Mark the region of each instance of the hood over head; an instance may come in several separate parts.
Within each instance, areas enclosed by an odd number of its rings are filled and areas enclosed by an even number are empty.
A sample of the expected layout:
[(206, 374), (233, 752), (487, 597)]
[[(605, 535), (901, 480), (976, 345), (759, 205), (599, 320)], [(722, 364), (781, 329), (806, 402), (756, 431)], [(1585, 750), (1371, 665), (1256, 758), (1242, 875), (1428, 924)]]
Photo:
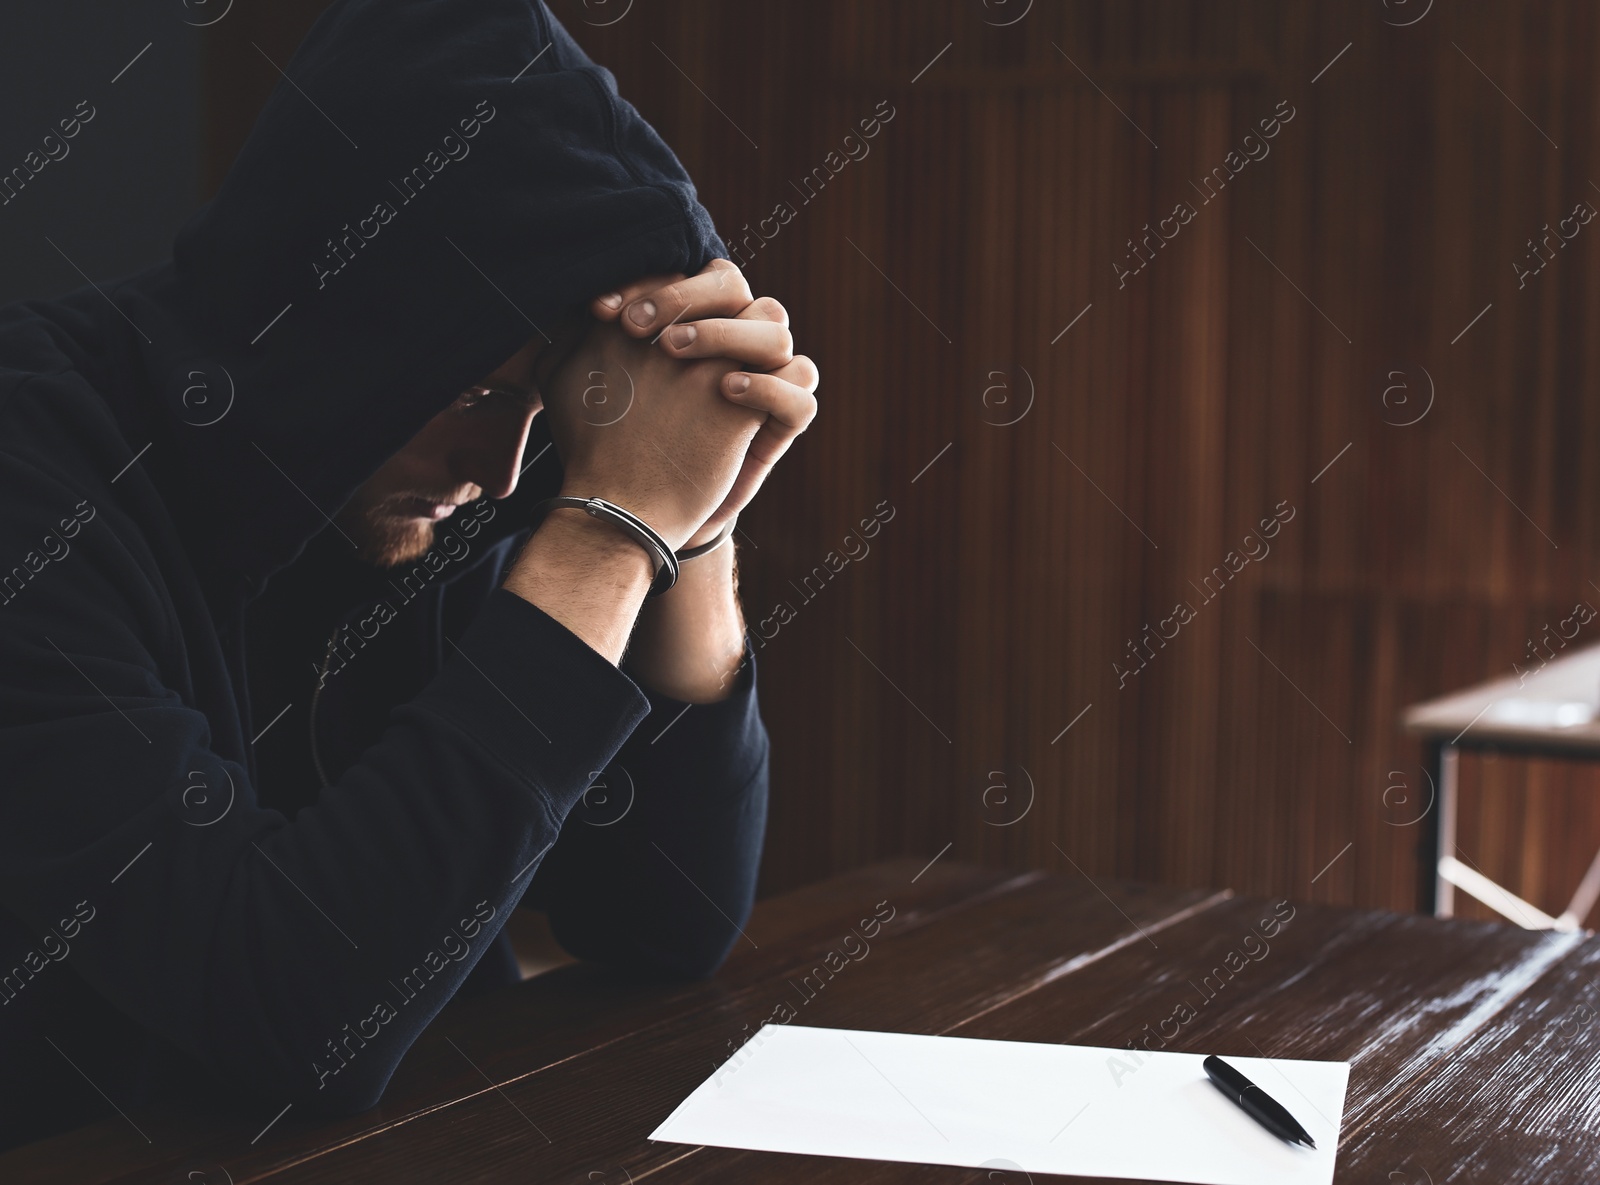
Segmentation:
[(216, 197), (192, 217), (176, 238), (173, 260), (107, 289), (131, 327), (133, 383), (114, 402), (125, 431), (135, 424), (154, 442), (144, 461), (212, 595), (229, 591), (251, 596), (321, 528), (359, 485), (439, 411), (576, 305), (641, 274), (696, 271), (726, 250), (675, 155), (617, 92), (611, 74), (588, 59), (540, 0), (336, 0), (294, 56)]

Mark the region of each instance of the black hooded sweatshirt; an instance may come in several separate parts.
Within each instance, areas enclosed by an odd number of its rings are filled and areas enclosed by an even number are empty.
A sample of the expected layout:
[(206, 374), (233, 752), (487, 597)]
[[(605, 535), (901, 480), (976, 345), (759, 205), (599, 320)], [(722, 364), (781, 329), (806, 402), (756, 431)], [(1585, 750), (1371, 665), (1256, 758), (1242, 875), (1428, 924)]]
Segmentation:
[(677, 159), (537, 0), (338, 0), (305, 39), (216, 198), (181, 228), (170, 260), (125, 280), (0, 310), (0, 1068), (0, 1148), (25, 1142), (198, 1081), (260, 1109), (339, 1114), (373, 1106), (409, 1045), (470, 975), (486, 984), (515, 976), (500, 928), (519, 903), (538, 905), (573, 954), (657, 973), (706, 976), (723, 960), (750, 909), (766, 812), (768, 740), (757, 709), (751, 650), (727, 700), (693, 707), (646, 691), (543, 611), (497, 586), (526, 529), (526, 506), (560, 481), (552, 449), (532, 465), (513, 497), (464, 506), (442, 524), (431, 556), (393, 573), (362, 567), (330, 517), (360, 483), (442, 409), (570, 308), (641, 274), (695, 271), (725, 250)]

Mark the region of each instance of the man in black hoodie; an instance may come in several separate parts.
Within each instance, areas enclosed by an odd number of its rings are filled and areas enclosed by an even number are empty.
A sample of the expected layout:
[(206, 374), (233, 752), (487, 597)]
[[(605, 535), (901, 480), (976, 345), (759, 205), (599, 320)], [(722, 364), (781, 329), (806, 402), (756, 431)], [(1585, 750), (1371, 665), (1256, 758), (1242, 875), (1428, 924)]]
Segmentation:
[[(750, 297), (674, 156), (537, 0), (337, 0), (304, 42), (218, 195), (179, 232), (172, 259), (126, 280), (0, 311), (0, 962), (0, 1148), (36, 1138), (200, 1079), (240, 1096), (330, 1115), (372, 1106), (409, 1045), (458, 989), (516, 978), (501, 925), (520, 903), (547, 910), (557, 937), (577, 956), (678, 975), (709, 975), (749, 914), (765, 817), (768, 747), (726, 545), (682, 564), (681, 586), (646, 602), (655, 565), (646, 549), (610, 524), (558, 508), (530, 532), (529, 509), (550, 493), (607, 498), (640, 516), (676, 551), (717, 537), (814, 409), (815, 368), (790, 355), (782, 308)], [(656, 332), (673, 322), (701, 330), (688, 346)]]

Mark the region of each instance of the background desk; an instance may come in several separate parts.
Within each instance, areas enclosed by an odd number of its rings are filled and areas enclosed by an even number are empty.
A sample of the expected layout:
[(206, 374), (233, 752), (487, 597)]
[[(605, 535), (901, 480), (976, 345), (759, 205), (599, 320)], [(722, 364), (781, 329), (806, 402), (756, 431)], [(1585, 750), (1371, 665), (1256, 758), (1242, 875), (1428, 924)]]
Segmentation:
[[(1453, 914), (1453, 891), (1458, 886), (1516, 923), (1531, 929), (1574, 929), (1581, 926), (1600, 896), (1600, 850), (1596, 853), (1565, 911), (1557, 917), (1550, 915), (1457, 859), (1456, 840), (1459, 753), (1468, 750), (1592, 761), (1600, 760), (1600, 720), (1595, 708), (1600, 702), (1600, 645), (1574, 652), (1524, 676), (1508, 676), (1408, 708), (1402, 717), (1405, 729), (1428, 744), (1427, 768), (1438, 799), (1424, 814), (1419, 854), (1420, 908), (1443, 918)], [(1573, 719), (1560, 719), (1563, 712), (1573, 713)]]
[[(201, 1183), (510, 1182), (679, 1185), (686, 1182), (980, 1182), (980, 1171), (649, 1143), (645, 1135), (784, 1001), (805, 1025), (888, 1029), (1002, 1039), (1123, 1045), (1187, 1003), (1198, 1012), (1167, 1049), (1352, 1061), (1337, 1180), (1395, 1185), (1592, 1181), (1600, 1139), (1600, 941), (1583, 933), (1528, 932), (1510, 926), (1303, 905), (1260, 955), (1206, 999), (1197, 985), (1243, 945), (1272, 904), (1213, 892), (1091, 882), (1077, 871), (1016, 873), (944, 862), (904, 861), (862, 869), (761, 904), (730, 961), (714, 981), (643, 985), (583, 965), (566, 966), (497, 995), (449, 1009), (410, 1052), (380, 1109), (341, 1122), (302, 1122), (292, 1111), (252, 1143), (271, 1116), (134, 1110), (148, 1143), (120, 1118), (0, 1157), (0, 1181)], [(797, 986), (832, 951), (858, 954), (809, 998)], [(895, 917), (871, 940), (844, 942), (885, 901)]]

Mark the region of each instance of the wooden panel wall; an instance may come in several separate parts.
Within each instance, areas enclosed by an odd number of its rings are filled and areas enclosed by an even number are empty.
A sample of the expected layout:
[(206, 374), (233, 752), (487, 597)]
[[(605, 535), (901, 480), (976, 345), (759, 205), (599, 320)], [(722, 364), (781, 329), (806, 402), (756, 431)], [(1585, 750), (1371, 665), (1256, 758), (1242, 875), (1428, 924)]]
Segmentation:
[[(730, 244), (743, 241), (752, 285), (786, 302), (801, 346), (821, 364), (823, 413), (745, 517), (744, 584), (776, 759), (764, 890), (774, 891), (879, 857), (907, 853), (980, 860), (1404, 909), (1414, 906), (1420, 750), (1396, 726), (1404, 704), (1509, 670), (1533, 632), (1583, 599), (1600, 606), (1596, 374), (1600, 226), (1584, 230), (1520, 287), (1515, 264), (1581, 200), (1600, 206), (1595, 117), (1600, 18), (1584, 0), (1340, 3), (1172, 0), (762, 0), (552, 0), (556, 13), (680, 153)], [(1560, 909), (1600, 836), (1595, 776), (1582, 768), (1468, 763), (1464, 854), (1547, 909)], [(220, 171), (273, 78), (239, 25), (213, 38), (214, 162)], [(251, 16), (260, 44), (292, 47), (314, 2)], [(895, 113), (872, 140), (845, 140), (885, 100)], [(768, 242), (755, 228), (782, 201), (795, 213)], [(894, 516), (869, 539), (858, 528), (884, 502)]]

